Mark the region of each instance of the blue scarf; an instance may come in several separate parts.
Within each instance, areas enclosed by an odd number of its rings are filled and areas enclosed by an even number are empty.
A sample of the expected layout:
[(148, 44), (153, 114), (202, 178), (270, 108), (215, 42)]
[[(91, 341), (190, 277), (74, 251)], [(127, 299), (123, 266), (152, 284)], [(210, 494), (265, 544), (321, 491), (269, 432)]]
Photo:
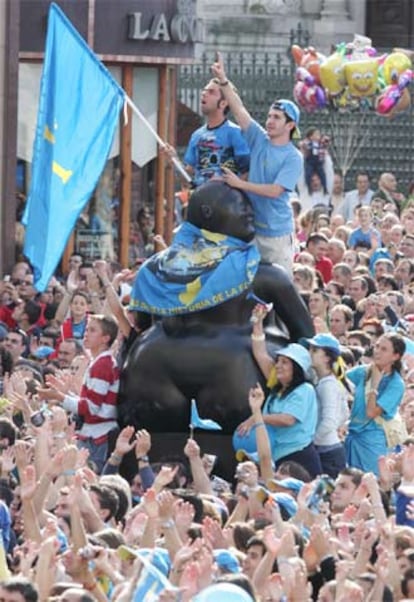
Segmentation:
[(148, 259), (141, 267), (134, 282), (129, 309), (162, 316), (170, 316), (195, 312), (217, 306), (239, 295), (251, 285), (259, 265), (260, 255), (254, 243), (248, 243), (236, 238), (199, 229), (189, 222), (184, 222), (177, 233), (171, 246)]

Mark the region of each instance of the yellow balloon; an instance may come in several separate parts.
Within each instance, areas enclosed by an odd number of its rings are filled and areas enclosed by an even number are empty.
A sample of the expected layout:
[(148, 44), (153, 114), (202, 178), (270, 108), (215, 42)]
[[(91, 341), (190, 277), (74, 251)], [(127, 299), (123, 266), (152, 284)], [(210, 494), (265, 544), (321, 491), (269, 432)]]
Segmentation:
[(345, 74), (350, 93), (353, 97), (366, 97), (375, 95), (377, 87), (378, 67), (378, 62), (373, 58), (371, 59), (363, 59), (349, 62), (345, 64)]
[(343, 57), (339, 52), (335, 52), (327, 58), (320, 66), (320, 78), (322, 86), (332, 95), (334, 96), (341, 93), (344, 88), (346, 83), (344, 65)]
[(383, 65), (384, 77), (387, 84), (397, 83), (399, 75), (404, 71), (411, 68), (412, 63), (409, 57), (405, 54), (401, 52), (392, 52), (385, 60)]

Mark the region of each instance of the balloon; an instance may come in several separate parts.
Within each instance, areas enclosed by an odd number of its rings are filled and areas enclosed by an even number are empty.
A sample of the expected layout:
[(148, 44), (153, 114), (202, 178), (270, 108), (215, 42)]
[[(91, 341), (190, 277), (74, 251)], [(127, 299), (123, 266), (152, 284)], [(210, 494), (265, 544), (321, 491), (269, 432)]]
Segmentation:
[(346, 83), (344, 67), (343, 54), (336, 51), (325, 60), (320, 66), (320, 77), (322, 86), (332, 95), (334, 96), (343, 91)]
[(386, 84), (396, 84), (399, 77), (405, 70), (411, 69), (411, 61), (409, 57), (401, 52), (391, 52), (385, 60), (383, 64), (384, 76)]
[(309, 71), (303, 67), (298, 67), (296, 71), (296, 78), (297, 80), (294, 86), (293, 95), (296, 102), (307, 111), (311, 111), (322, 108), (326, 105), (326, 96), (324, 90), (317, 84), (313, 75), (309, 73)]
[(345, 74), (349, 89), (351, 95), (355, 97), (367, 97), (375, 95), (377, 87), (378, 64), (374, 57), (370, 59), (354, 60), (345, 64)]
[(314, 47), (304, 48), (304, 49), (297, 45), (293, 45), (291, 48), (292, 55), (297, 66), (306, 68), (313, 77), (318, 85), (320, 84), (320, 65), (326, 57), (324, 55), (316, 51)]
[(410, 95), (407, 89), (413, 77), (413, 72), (410, 70), (406, 70), (399, 76), (398, 83), (387, 86), (382, 94), (378, 98), (376, 104), (376, 112), (381, 115), (386, 115), (395, 114), (404, 110), (410, 103)]

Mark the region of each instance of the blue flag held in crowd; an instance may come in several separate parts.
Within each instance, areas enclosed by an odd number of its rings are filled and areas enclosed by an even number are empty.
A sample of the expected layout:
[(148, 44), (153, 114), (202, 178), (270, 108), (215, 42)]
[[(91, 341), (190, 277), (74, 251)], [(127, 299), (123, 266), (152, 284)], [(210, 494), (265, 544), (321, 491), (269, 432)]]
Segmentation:
[(34, 145), (32, 178), (24, 220), (26, 231), (24, 250), (34, 269), (34, 285), (39, 292), (45, 289), (61, 257), (72, 230), (84, 206), (90, 198), (106, 162), (125, 97), (125, 93), (98, 59), (58, 6), (52, 3), (49, 10), (45, 54), (41, 84), (38, 118)]
[(239, 295), (250, 287), (259, 265), (260, 256), (255, 244), (245, 242), (236, 238), (200, 229), (189, 222), (184, 222), (175, 236), (171, 246), (148, 259), (139, 270), (131, 294), (130, 309), (158, 315), (169, 316), (194, 312), (217, 306)]
[(222, 427), (216, 422), (210, 419), (204, 419), (200, 418), (197, 407), (195, 399), (191, 399), (191, 412), (190, 427), (191, 429), (198, 428), (206, 430), (222, 430)]

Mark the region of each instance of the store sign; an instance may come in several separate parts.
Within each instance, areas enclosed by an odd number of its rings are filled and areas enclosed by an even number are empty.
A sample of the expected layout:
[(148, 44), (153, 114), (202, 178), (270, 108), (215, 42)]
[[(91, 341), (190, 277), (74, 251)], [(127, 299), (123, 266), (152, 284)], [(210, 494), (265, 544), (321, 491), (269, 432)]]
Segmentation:
[(141, 12), (137, 12), (129, 15), (129, 39), (138, 40), (151, 40), (165, 42), (172, 42), (185, 44), (190, 43), (194, 43), (202, 40), (202, 29), (201, 20), (194, 15), (177, 13), (170, 20), (165, 13), (160, 13), (153, 15), (150, 25), (146, 28), (143, 24), (143, 16)]

